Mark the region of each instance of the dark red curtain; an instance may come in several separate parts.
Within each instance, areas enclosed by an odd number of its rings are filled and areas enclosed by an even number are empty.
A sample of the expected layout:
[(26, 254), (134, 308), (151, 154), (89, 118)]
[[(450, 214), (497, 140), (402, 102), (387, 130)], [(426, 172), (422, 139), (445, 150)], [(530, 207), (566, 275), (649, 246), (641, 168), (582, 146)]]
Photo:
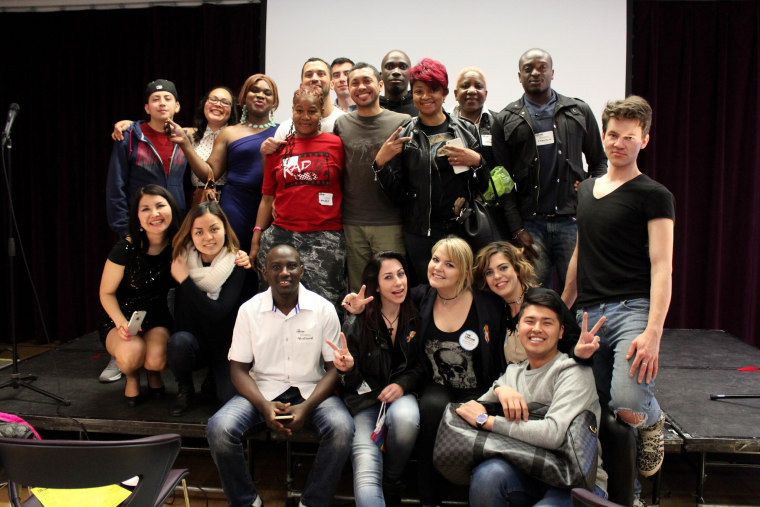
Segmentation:
[(676, 196), (676, 225), (673, 299), (667, 323), (668, 327), (723, 329), (754, 345), (760, 345), (758, 318), (760, 294), (760, 74), (760, 2), (674, 2), (638, 1), (633, 3), (633, 92), (651, 101), (654, 111), (651, 143), (640, 155), (639, 164), (642, 170), (667, 186)]
[[(260, 3), (233, 6), (171, 7), (38, 13), (3, 13), (0, 17), (0, 75), (0, 105), (3, 122), (9, 103), (16, 102), (22, 107), (12, 131), (13, 196), (20, 235), (51, 339), (65, 341), (96, 329), (101, 310), (97, 292), (104, 261), (115, 240), (106, 223), (104, 186), (112, 143), (109, 134), (116, 119), (142, 119), (145, 83), (160, 77), (176, 82), (182, 108), (177, 118), (182, 125), (189, 125), (200, 96), (212, 86), (223, 84), (237, 91), (248, 75), (263, 71), (264, 8)], [(42, 339), (41, 322), (19, 250), (15, 270), (18, 340)], [(7, 240), (8, 236), (6, 184), (2, 182), (1, 258), (0, 275), (0, 341), (8, 342), (9, 307)]]

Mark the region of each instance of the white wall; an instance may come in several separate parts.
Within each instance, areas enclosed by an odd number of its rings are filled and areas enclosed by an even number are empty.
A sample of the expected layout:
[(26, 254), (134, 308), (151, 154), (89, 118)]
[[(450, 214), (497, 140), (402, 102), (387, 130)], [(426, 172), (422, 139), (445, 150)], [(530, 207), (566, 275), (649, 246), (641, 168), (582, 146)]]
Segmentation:
[(553, 55), (555, 74), (553, 88), (562, 94), (580, 98), (589, 103), (598, 119), (607, 100), (623, 98), (625, 90), (626, 48), (626, 0), (543, 0), (539, 2), (506, 0), (386, 0), (367, 2), (344, 0), (268, 0), (267, 12), (266, 71), (277, 83), (281, 97), (281, 106), (275, 117), (280, 121), (290, 116), (292, 94), (300, 83), (300, 69), (305, 59), (315, 56), (330, 62), (338, 56), (346, 56), (355, 61), (367, 61), (379, 68), (382, 57), (391, 49), (403, 49), (414, 63), (424, 57), (434, 58), (445, 65), (449, 73), (450, 93), (444, 107), (449, 111), (454, 107), (453, 80), (464, 66), (477, 66), (484, 70), (488, 83), (488, 107), (497, 111), (523, 94), (517, 76), (517, 65), (520, 54), (532, 47), (541, 47)]

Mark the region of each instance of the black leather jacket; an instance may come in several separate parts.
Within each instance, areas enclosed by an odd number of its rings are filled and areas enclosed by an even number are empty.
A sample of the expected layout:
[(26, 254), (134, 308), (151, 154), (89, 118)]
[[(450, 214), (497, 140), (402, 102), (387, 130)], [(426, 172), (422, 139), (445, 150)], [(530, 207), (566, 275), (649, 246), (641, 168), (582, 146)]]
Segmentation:
[[(406, 142), (402, 151), (380, 169), (373, 163), (377, 177), (383, 189), (390, 199), (402, 208), (404, 231), (429, 237), (431, 229), (431, 191), (432, 163), (428, 138), (419, 126), (419, 117), (413, 117), (404, 127), (398, 137), (411, 137), (411, 141)], [(480, 138), (477, 128), (471, 121), (461, 118), (455, 118), (444, 112), (449, 120), (449, 130), (454, 136), (463, 140), (465, 147), (480, 152)], [(484, 189), (487, 183), (488, 173), (487, 161), (484, 156), (482, 166), (471, 171), (474, 181), (470, 180), (470, 191), (475, 194)]]
[[(557, 145), (557, 173), (559, 179), (557, 193), (557, 214), (575, 216), (577, 204), (577, 192), (574, 187), (575, 181), (581, 181), (590, 176), (599, 177), (607, 172), (607, 160), (603, 147), (597, 122), (589, 106), (580, 99), (570, 98), (557, 93), (557, 103), (554, 114), (554, 134)], [(508, 105), (496, 115), (491, 131), (492, 137), (492, 147), (496, 165), (502, 165), (508, 170), (516, 185), (515, 199), (522, 219), (536, 215), (540, 190), (539, 179), (539, 155), (535, 140), (535, 135), (523, 97)], [(584, 173), (582, 159), (585, 154), (590, 174)]]
[[(349, 350), (354, 358), (355, 366), (349, 373), (339, 374), (341, 396), (352, 415), (378, 403), (377, 397), (384, 388), (391, 383), (397, 383), (407, 394), (415, 392), (424, 379), (425, 371), (418, 358), (420, 336), (416, 331), (418, 321), (415, 317), (407, 336), (396, 336), (405, 362), (392, 370), (393, 345), (386, 326), (379, 330), (368, 331), (364, 327), (365, 314), (350, 316), (343, 325), (343, 329)], [(372, 391), (359, 395), (357, 391), (364, 381)]]

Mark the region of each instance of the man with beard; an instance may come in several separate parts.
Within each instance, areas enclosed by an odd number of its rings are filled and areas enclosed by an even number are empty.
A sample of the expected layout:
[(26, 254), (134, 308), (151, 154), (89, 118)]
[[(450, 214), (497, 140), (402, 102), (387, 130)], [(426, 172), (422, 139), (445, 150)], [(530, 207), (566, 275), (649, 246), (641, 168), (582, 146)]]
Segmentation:
[(350, 96), (348, 84), (348, 75), (355, 63), (350, 59), (345, 57), (337, 57), (331, 64), (331, 87), (336, 95), (336, 99), (334, 106), (345, 112), (351, 112), (356, 110), (357, 108)]
[[(322, 59), (313, 57), (308, 59), (304, 64), (302, 68), (302, 85), (316, 87), (322, 90), (324, 98), (322, 110), (321, 131), (331, 133), (336, 119), (345, 113), (341, 110), (335, 107), (333, 103), (329, 100), (329, 95), (331, 87), (331, 70), (329, 64)], [(280, 124), (273, 139), (280, 141), (284, 141), (291, 129), (292, 125), (292, 117)], [(270, 138), (262, 144), (262, 153), (269, 155), (275, 150), (271, 149)], [(279, 143), (273, 147), (279, 146)]]
[(392, 50), (383, 57), (381, 65), (382, 80), (385, 85), (385, 95), (380, 98), (380, 106), (391, 111), (417, 116), (418, 112), (414, 105), (411, 93), (408, 88), (409, 82), (409, 71), (411, 67), (411, 63), (409, 58), (403, 51), (397, 50)]
[(337, 118), (333, 132), (342, 139), (345, 152), (345, 169), (343, 175), (343, 192), (342, 211), (344, 231), (346, 239), (349, 286), (351, 291), (358, 291), (363, 269), (370, 257), (378, 251), (390, 250), (404, 253), (401, 210), (391, 202), (376, 182), (372, 163), (380, 149), (392, 133), (411, 118), (407, 115), (380, 108), (380, 93), (384, 86), (377, 69), (367, 63), (359, 62), (350, 71), (348, 80), (349, 92), (358, 110)]

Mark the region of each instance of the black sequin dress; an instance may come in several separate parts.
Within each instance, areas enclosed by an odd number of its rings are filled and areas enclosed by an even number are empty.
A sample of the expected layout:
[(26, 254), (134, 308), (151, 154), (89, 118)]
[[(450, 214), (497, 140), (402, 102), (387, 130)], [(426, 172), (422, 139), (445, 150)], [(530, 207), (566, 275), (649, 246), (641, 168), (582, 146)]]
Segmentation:
[[(173, 325), (173, 319), (168, 307), (167, 296), (170, 289), (177, 285), (171, 274), (171, 245), (167, 245), (158, 255), (150, 255), (140, 251), (126, 239), (122, 239), (113, 248), (109, 254), (108, 260), (125, 267), (123, 279), (116, 291), (116, 298), (125, 317), (129, 319), (134, 311), (145, 310), (147, 315), (141, 326), (143, 331), (160, 326), (166, 327), (171, 333)], [(103, 316), (99, 330), (100, 338), (104, 343), (108, 332), (116, 326), (104, 310)]]

